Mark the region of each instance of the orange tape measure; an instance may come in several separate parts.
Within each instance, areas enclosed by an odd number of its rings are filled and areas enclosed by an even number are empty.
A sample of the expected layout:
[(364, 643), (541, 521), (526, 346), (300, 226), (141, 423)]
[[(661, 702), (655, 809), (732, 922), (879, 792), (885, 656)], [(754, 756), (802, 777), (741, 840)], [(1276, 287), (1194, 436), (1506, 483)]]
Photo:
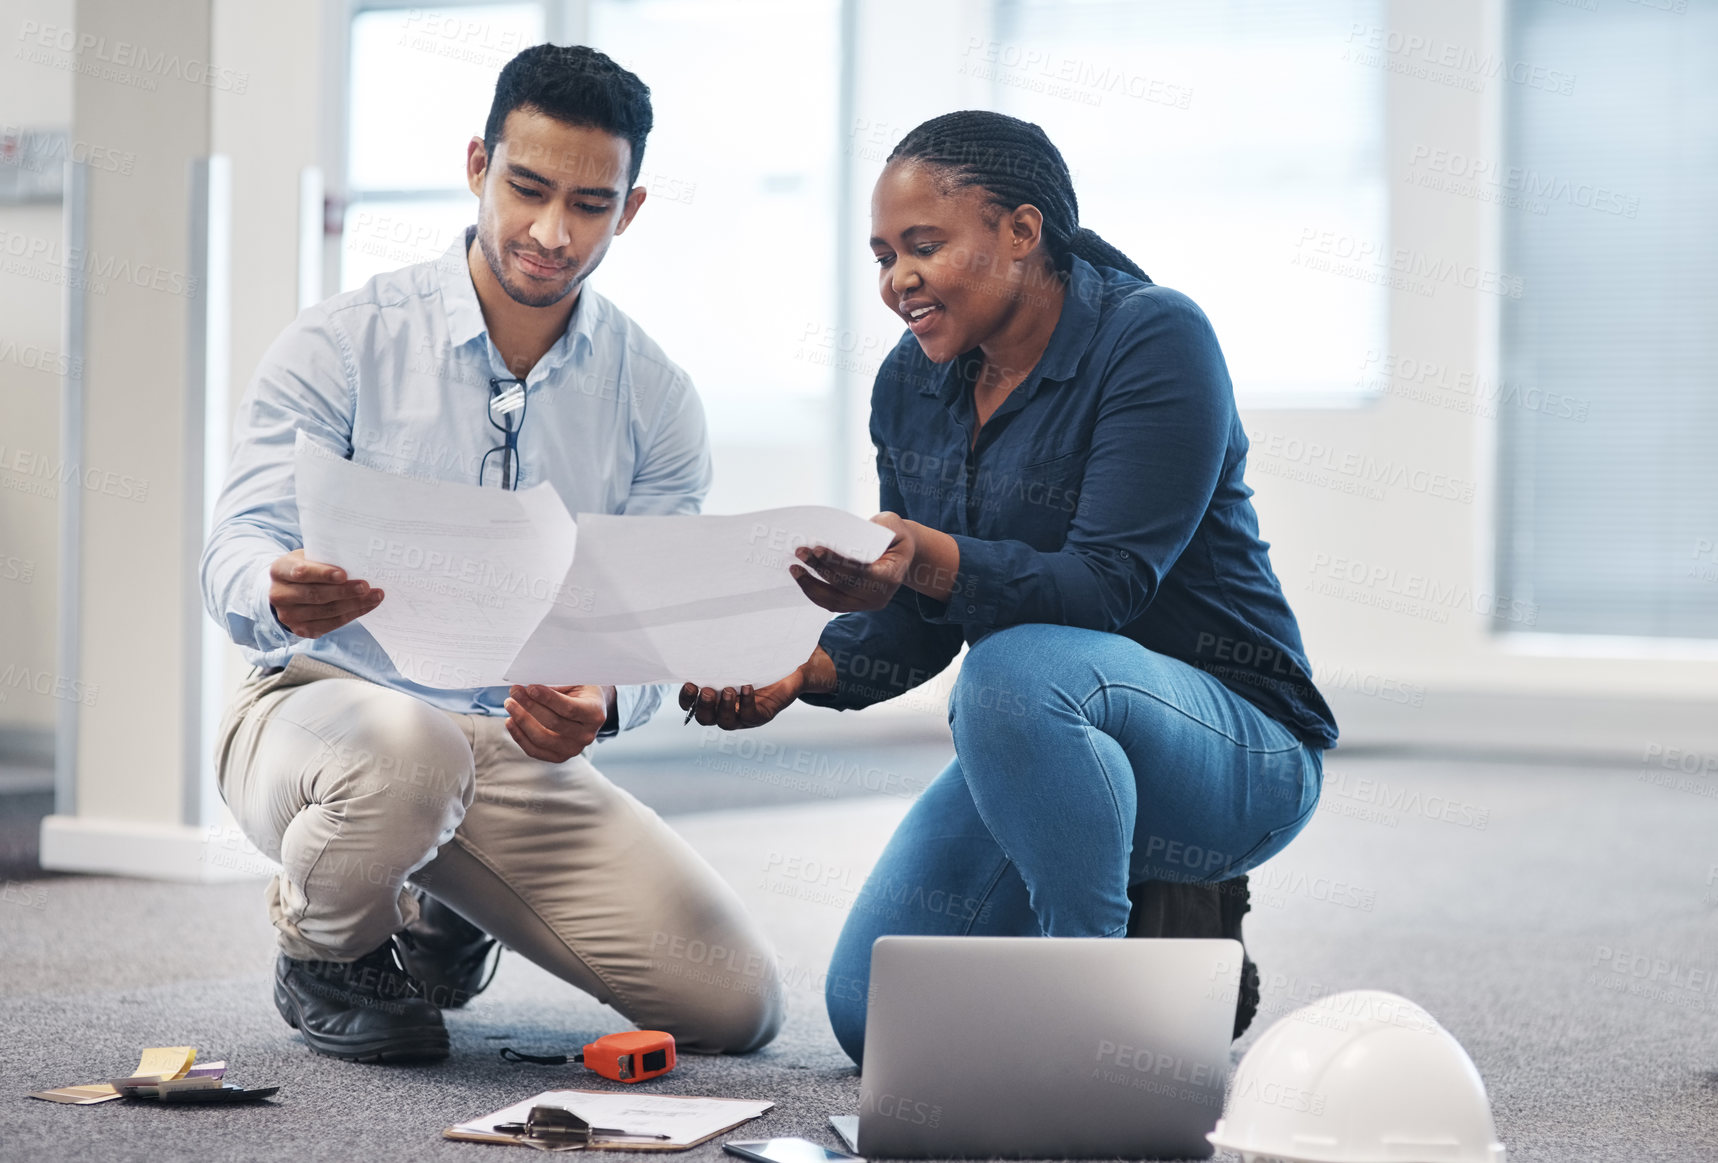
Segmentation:
[(501, 1048), (500, 1055), (505, 1060), (545, 1065), (561, 1065), (570, 1062), (580, 1062), (603, 1077), (629, 1084), (649, 1080), (671, 1071), (676, 1064), (675, 1042), (672, 1035), (662, 1031), (638, 1030), (604, 1036), (584, 1046), (580, 1054), (570, 1057), (563, 1055), (540, 1056), (522, 1053), (510, 1047)]

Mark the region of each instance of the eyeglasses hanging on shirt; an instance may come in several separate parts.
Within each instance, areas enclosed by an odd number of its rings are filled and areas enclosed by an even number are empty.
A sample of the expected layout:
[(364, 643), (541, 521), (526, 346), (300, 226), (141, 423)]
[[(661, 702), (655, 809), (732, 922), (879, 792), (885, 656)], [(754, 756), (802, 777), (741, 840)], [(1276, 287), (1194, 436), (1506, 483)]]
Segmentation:
[(519, 465), (517, 438), (526, 417), (527, 395), (524, 380), (492, 377), (489, 381), (491, 392), (488, 402), (488, 418), (491, 425), (504, 435), (504, 441), (487, 452), (480, 463), (479, 484), (485, 486), (498, 483), (504, 489), (516, 489)]

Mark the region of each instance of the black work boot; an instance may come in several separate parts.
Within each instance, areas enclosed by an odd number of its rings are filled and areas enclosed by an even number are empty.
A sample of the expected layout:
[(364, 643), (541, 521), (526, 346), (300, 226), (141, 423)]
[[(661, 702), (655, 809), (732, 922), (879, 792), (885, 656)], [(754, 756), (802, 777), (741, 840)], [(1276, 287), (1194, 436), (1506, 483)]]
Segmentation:
[(1236, 1021), (1232, 1037), (1237, 1040), (1248, 1028), (1256, 1016), (1261, 1002), (1261, 977), (1257, 966), (1247, 954), (1242, 933), (1242, 918), (1250, 909), (1250, 887), (1247, 874), (1217, 884), (1222, 922), (1222, 936), (1243, 943), (1243, 956), (1238, 991)]
[(353, 962), (295, 960), (281, 953), (276, 962), (274, 989), (275, 1006), (290, 1025), (299, 1030), (312, 1051), (322, 1055), (359, 1062), (387, 1062), (440, 1059), (449, 1056), (449, 1038), (439, 1010), (423, 998), (421, 988), (400, 965), (391, 940)]
[(402, 964), (423, 987), (427, 999), (440, 1008), (460, 1008), (489, 985), (500, 957), (496, 941), (453, 909), (426, 895), (420, 895), (419, 919), (394, 936)]
[(1129, 887), (1128, 894), (1132, 904), (1127, 931), (1128, 937), (1197, 938), (1230, 938), (1244, 943), (1233, 1038), (1239, 1039), (1254, 1019), (1260, 1002), (1260, 977), (1256, 964), (1247, 956), (1241, 929), (1242, 917), (1250, 908), (1250, 893), (1247, 875), (1209, 885), (1167, 881), (1145, 881)]

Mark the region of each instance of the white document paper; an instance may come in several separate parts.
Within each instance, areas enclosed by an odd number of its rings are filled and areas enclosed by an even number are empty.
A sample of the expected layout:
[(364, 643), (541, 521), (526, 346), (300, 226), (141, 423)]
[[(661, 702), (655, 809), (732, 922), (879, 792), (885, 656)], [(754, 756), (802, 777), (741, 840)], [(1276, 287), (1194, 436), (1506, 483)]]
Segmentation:
[[(771, 1109), (773, 1102), (604, 1091), (564, 1090), (546, 1092), (483, 1117), (455, 1126), (451, 1131), (476, 1134), (496, 1134), (494, 1127), (506, 1123), (523, 1123), (532, 1106), (545, 1105), (567, 1108), (595, 1128), (626, 1131), (636, 1135), (665, 1135), (649, 1144), (664, 1147), (688, 1146)], [(602, 1142), (605, 1136), (596, 1135), (596, 1143)]]
[(787, 571), (800, 545), (823, 545), (860, 561), (874, 561), (891, 540), (889, 530), (838, 509), (806, 505), (735, 516), (620, 516), (582, 513), (575, 524), (552, 487), (544, 483), (518, 492), (385, 473), (349, 462), (300, 433), (295, 458), (299, 512), (306, 558), (336, 565), (386, 591), (380, 607), (360, 619), (403, 676), (426, 687), (463, 688), (514, 682), (554, 685), (687, 681), (710, 686), (766, 685), (785, 676), (809, 657), (830, 615), (805, 597)]
[[(891, 539), (887, 529), (839, 510), (806, 505), (735, 516), (624, 517), (581, 513), (579, 547), (561, 595), (519, 653), (507, 675), (513, 681), (552, 684), (579, 681), (628, 684), (670, 680), (713, 686), (765, 685), (786, 675), (809, 658), (831, 614), (808, 600), (788, 572), (798, 545), (825, 545), (858, 560), (875, 560)], [(602, 674), (604, 679), (576, 680), (564, 676), (573, 672)]]
[(573, 559), (577, 530), (556, 493), (545, 483), (520, 492), (414, 478), (370, 469), (344, 459), (299, 431), (295, 453), (296, 491), (306, 558), (332, 564), (384, 591), (382, 604), (360, 620), (404, 677), (427, 687), (462, 688), (498, 685), (521, 645), (549, 609)]

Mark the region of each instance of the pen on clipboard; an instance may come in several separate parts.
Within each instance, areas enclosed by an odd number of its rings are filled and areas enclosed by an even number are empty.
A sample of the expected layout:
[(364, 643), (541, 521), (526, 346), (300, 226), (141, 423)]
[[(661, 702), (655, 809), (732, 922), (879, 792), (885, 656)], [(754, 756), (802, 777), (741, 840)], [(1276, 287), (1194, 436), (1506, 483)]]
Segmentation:
[[(611, 1128), (589, 1127), (588, 1134), (592, 1137), (601, 1137), (605, 1139), (623, 1138), (666, 1141), (672, 1138), (669, 1134), (658, 1134), (634, 1132)], [(493, 1128), (493, 1133), (520, 1135), (526, 1134), (529, 1124), (523, 1122), (497, 1123)]]

